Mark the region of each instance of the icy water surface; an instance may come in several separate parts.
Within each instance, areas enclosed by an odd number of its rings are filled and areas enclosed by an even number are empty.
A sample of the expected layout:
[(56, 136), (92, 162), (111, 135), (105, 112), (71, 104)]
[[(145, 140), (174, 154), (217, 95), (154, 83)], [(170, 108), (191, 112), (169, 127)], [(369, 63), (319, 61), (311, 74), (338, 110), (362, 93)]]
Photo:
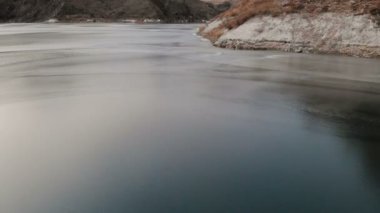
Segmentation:
[(316, 212), (372, 213), (380, 212), (380, 60), (267, 52), (234, 51), (215, 48), (194, 34), (196, 25), (151, 25), (79, 24), (75, 25), (47, 24), (7, 24), (0, 27), (0, 213), (7, 213), (183, 213), (237, 213)]

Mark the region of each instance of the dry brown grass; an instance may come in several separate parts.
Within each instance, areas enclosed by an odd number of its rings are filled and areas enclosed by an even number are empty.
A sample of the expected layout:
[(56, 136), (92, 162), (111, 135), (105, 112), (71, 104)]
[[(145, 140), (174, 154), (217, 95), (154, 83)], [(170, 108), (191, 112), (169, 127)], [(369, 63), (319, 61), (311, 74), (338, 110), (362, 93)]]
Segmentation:
[(219, 28), (216, 28), (212, 30), (206, 34), (203, 34), (203, 36), (207, 37), (211, 42), (215, 42), (216, 41), (224, 34), (225, 30), (225, 28), (221, 27), (217, 27)]
[(237, 27), (244, 23), (249, 19), (254, 16), (261, 14), (273, 14), (273, 15), (281, 13), (281, 6), (277, 0), (242, 0), (241, 2), (231, 9), (223, 13), (216, 17), (216, 19), (220, 19), (224, 20), (221, 26), (212, 30), (204, 35), (205, 36), (212, 41), (215, 41), (223, 34), (226, 29), (229, 30)]
[(271, 14), (275, 15), (281, 12), (281, 7), (278, 3), (278, 1), (272, 0), (256, 0), (252, 1), (243, 1), (236, 7), (231, 10), (227, 11), (226, 13), (222, 14), (222, 17), (227, 17), (227, 21), (225, 22), (225, 26), (227, 29), (231, 29), (241, 25), (242, 24), (252, 17), (256, 15), (263, 14)]

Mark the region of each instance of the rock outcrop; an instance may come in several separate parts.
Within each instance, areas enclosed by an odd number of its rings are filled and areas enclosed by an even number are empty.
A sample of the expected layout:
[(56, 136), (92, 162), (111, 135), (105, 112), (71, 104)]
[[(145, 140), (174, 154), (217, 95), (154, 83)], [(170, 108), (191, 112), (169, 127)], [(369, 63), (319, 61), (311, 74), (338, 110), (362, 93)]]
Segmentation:
[(380, 0), (264, 0), (242, 0), (238, 5), (222, 14), (217, 17), (201, 29), (200, 33), (211, 40), (216, 46), (229, 48), (242, 49), (265, 50), (279, 50), (295, 52), (318, 53), (340, 54), (365, 57), (380, 57)]
[(105, 0), (16, 0), (0, 0), (0, 21), (5, 22), (27, 22), (42, 21), (53, 18), (64, 21), (77, 21), (90, 20), (113, 21), (127, 19), (159, 19), (170, 22), (182, 21), (195, 22), (203, 20), (207, 20), (213, 17), (227, 8), (197, 0)]

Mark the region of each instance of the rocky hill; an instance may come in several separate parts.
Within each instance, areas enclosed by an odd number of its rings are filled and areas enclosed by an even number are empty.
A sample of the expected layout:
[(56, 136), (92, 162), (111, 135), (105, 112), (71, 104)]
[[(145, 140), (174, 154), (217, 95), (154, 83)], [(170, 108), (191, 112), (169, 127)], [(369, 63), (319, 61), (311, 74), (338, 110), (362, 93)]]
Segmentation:
[(198, 0), (105, 0), (16, 0), (0, 0), (0, 21), (5, 22), (13, 21), (20, 22), (26, 22), (41, 21), (54, 18), (64, 21), (81, 21), (89, 19), (97, 20), (112, 21), (132, 18), (141, 19), (147, 18), (164, 20), (169, 22), (178, 21), (199, 21), (208, 19), (227, 9), (226, 5), (222, 6), (216, 5)]
[(220, 15), (201, 30), (201, 34), (210, 39), (216, 46), (240, 49), (278, 50), (298, 52), (344, 54), (348, 55), (370, 57), (380, 57), (380, 0), (243, 0), (234, 7)]

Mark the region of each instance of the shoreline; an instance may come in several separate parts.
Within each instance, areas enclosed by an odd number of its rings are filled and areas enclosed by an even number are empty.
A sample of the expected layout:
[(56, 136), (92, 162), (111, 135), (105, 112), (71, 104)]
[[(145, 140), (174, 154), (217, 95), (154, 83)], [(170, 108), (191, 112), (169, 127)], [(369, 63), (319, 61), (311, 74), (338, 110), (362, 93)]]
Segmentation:
[(218, 42), (212, 42), (213, 46), (220, 48), (239, 50), (256, 51), (275, 51), (284, 52), (299, 53), (308, 54), (329, 55), (342, 56), (364, 58), (376, 58), (380, 59), (380, 47), (370, 47), (362, 45), (349, 45), (332, 50), (325, 50), (325, 51), (313, 48), (313, 47), (302, 44), (283, 42), (264, 41), (258, 42), (254, 42), (241, 40), (237, 39), (233, 40), (225, 40)]
[(8, 21), (4, 22), (0, 21), (0, 24), (7, 24), (28, 23), (36, 23), (57, 24), (61, 23), (65, 24), (86, 23), (115, 23), (136, 24), (203, 24), (207, 23), (207, 20), (192, 21), (184, 20), (173, 21), (169, 21), (158, 19), (105, 19), (78, 19), (68, 20), (48, 19), (50, 20), (40, 21), (33, 21), (29, 22), (21, 21)]
[(317, 2), (307, 2), (291, 1), (287, 4), (281, 4), (276, 0), (261, 1), (251, 0), (247, 0), (222, 14), (200, 28), (199, 34), (211, 41), (214, 46), (233, 49), (256, 50), (275, 50), (299, 53), (330, 54), (370, 58), (380, 58), (380, 12), (379, 5), (365, 0), (361, 3), (355, 4), (347, 2), (341, 4), (336, 1), (329, 2), (325, 1)]
[(380, 27), (375, 24), (368, 16), (364, 15), (357, 16), (344, 14), (325, 13), (317, 16), (309, 17), (302, 14), (291, 14), (275, 17), (268, 15), (257, 16), (250, 19), (243, 24), (233, 29), (226, 29), (222, 20), (217, 19), (208, 23), (199, 29), (198, 34), (207, 39), (216, 47), (243, 50), (274, 50), (286, 52), (317, 54), (325, 54), (340, 55), (369, 58), (380, 58)]

